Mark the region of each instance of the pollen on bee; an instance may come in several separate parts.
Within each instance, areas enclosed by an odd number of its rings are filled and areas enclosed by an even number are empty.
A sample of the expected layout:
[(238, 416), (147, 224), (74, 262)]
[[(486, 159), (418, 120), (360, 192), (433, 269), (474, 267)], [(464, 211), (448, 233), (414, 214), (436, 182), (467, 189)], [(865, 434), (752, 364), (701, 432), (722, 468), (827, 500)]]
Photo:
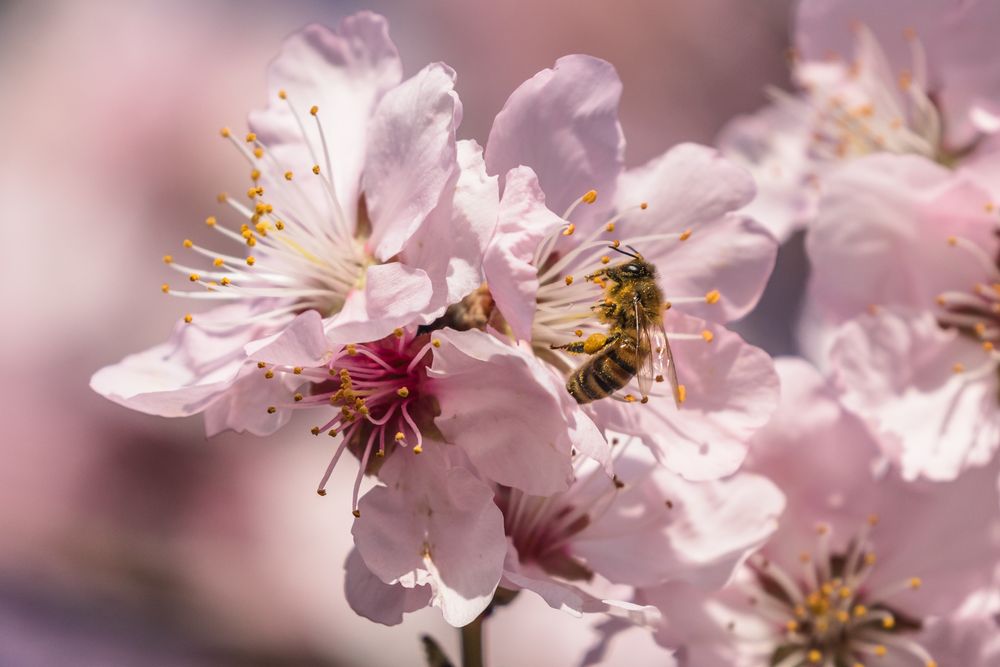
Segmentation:
[(587, 204), (593, 204), (597, 199), (597, 190), (591, 190), (585, 193), (581, 199), (581, 201)]
[(681, 241), (685, 241), (689, 239), (692, 233), (692, 229), (685, 229), (679, 236), (679, 240)]
[(705, 295), (705, 299), (706, 303), (711, 304), (715, 304), (719, 302), (721, 295), (718, 290), (711, 290)]
[(185, 323), (190, 324), (193, 320), (193, 318), (191, 314), (186, 314), (183, 319)]

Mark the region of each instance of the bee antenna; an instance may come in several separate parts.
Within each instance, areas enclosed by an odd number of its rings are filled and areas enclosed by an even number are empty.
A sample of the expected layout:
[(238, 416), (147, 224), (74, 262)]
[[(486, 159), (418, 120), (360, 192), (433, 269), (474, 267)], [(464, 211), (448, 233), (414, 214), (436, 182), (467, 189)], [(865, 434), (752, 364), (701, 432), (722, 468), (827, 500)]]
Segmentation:
[(640, 252), (630, 245), (625, 246), (628, 247), (634, 254), (636, 258), (641, 260), (642, 256)]
[(619, 247), (614, 245), (608, 245), (609, 248), (629, 257), (636, 259), (640, 259), (641, 257), (631, 246), (627, 246), (634, 252), (627, 252)]

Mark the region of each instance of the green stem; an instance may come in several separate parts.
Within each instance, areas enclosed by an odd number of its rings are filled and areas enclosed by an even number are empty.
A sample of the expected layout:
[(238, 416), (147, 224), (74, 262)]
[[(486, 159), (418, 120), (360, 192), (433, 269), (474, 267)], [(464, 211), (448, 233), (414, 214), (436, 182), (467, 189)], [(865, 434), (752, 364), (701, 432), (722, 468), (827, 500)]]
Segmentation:
[(483, 652), (483, 626), (485, 619), (485, 612), (467, 625), (461, 628), (462, 660), (462, 667), (484, 667)]

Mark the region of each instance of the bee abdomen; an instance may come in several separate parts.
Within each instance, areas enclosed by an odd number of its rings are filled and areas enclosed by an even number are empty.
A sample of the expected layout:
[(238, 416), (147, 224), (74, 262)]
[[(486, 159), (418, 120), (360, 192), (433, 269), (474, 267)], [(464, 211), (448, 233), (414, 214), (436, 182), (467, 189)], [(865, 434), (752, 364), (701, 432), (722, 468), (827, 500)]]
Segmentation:
[(592, 357), (572, 374), (567, 383), (567, 390), (581, 404), (588, 403), (609, 396), (626, 385), (635, 376), (634, 351), (624, 344), (607, 346)]

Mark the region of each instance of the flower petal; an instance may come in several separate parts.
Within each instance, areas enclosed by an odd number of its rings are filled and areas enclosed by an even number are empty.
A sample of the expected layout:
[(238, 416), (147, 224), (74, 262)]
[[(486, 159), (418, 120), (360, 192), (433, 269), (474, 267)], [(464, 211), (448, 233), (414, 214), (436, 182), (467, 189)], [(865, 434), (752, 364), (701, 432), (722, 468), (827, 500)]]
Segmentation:
[(245, 346), (247, 356), (270, 364), (307, 367), (321, 365), (328, 355), (330, 348), (325, 335), (321, 316), (316, 310), (309, 310), (300, 314), (282, 331), (267, 338), (254, 341)]
[(452, 187), (457, 174), (455, 130), (461, 119), (461, 105), (454, 89), (455, 72), (445, 65), (435, 62), (386, 94), (379, 104), (371, 123), (364, 175), (364, 189), (372, 224), (372, 234), (368, 242), (369, 248), (379, 261), (387, 261), (398, 253), (438, 204), (444, 192)]
[(397, 262), (369, 266), (366, 271), (364, 292), (353, 292), (342, 310), (325, 324), (326, 335), (331, 344), (343, 344), (353, 342), (366, 342), (381, 339), (398, 327), (403, 327), (423, 320), (433, 296), (433, 286), (429, 277), (423, 269), (409, 266)]
[(536, 175), (530, 168), (521, 166), (508, 172), (500, 205), (497, 229), (484, 258), (484, 270), (491, 295), (517, 340), (530, 340), (539, 283), (537, 268), (531, 262), (536, 249), (544, 237), (565, 223), (548, 209)]
[(355, 547), (349, 553), (345, 563), (345, 596), (352, 609), (358, 614), (370, 620), (389, 626), (397, 625), (403, 621), (403, 614), (421, 609), (429, 605), (431, 600), (431, 590), (429, 586), (423, 585), (408, 589), (400, 584), (387, 584), (371, 573), (365, 564), (358, 551)]
[[(553, 68), (541, 71), (513, 92), (496, 118), (487, 143), (486, 156), (487, 170), (492, 174), (503, 174), (522, 164), (534, 170), (546, 194), (548, 207), (559, 215), (589, 190), (597, 190), (600, 202), (613, 203), (617, 179), (623, 167), (624, 140), (617, 116), (622, 87), (614, 68), (604, 60), (582, 55), (571, 55), (559, 59)], [(583, 213), (597, 217), (606, 207), (599, 203), (597, 210), (590, 206)]]
[[(386, 19), (368, 12), (362, 12), (343, 19), (335, 33), (320, 25), (310, 25), (287, 40), (268, 73), (270, 107), (250, 114), (250, 125), (277, 161), (287, 169), (304, 173), (316, 163), (327, 171), (317, 122), (307, 114), (312, 104), (318, 107), (317, 119), (322, 126), (331, 155), (331, 178), (341, 207), (350, 222), (355, 220), (372, 114), (379, 99), (400, 82), (402, 69), (397, 50), (389, 37)], [(327, 212), (327, 197), (320, 178), (296, 178), (296, 185), (305, 191), (305, 200)], [(287, 100), (278, 98), (281, 90), (286, 92)]]

